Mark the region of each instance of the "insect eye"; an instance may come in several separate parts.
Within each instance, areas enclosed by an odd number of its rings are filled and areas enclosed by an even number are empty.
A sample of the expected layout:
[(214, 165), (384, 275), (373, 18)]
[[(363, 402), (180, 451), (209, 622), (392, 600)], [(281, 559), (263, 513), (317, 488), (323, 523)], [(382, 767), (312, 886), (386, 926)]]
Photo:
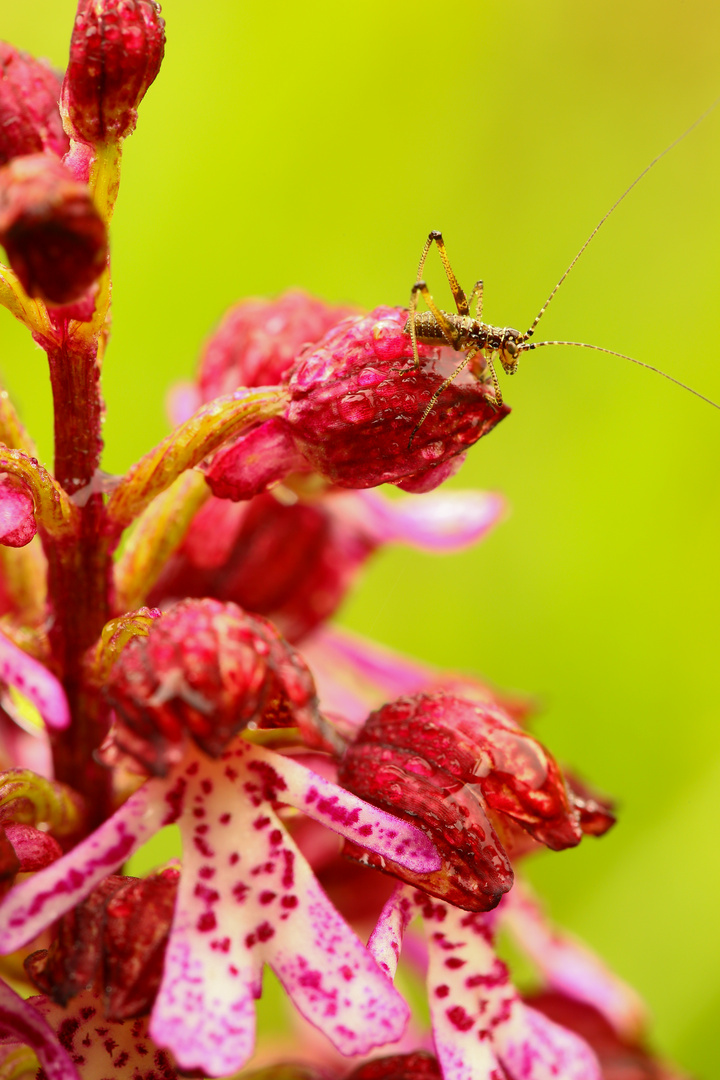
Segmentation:
[(511, 357), (515, 358), (518, 353), (518, 349), (516, 344), (514, 340), (508, 339), (505, 343), (505, 350)]

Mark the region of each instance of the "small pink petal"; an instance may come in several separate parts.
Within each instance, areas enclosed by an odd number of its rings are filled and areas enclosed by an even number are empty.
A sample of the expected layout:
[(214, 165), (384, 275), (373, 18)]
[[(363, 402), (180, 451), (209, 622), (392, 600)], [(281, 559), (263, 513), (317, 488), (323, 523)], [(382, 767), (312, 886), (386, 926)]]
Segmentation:
[[(31, 998), (28, 1003), (56, 1030), (61, 1030), (64, 1042), (79, 1065), (83, 1080), (97, 1080), (102, 1077), (110, 1077), (114, 1080), (179, 1080), (178, 1071), (166, 1053), (153, 1044), (148, 1034), (148, 1017), (143, 1017), (122, 1021), (110, 1021), (105, 1018), (101, 1001), (90, 991), (84, 991), (65, 1006), (58, 1005), (43, 996)], [(78, 1074), (73, 1070), (71, 1076), (76, 1080)]]
[(399, 883), (384, 907), (368, 942), (368, 949), (389, 979), (394, 980), (402, 947), (406, 928), (416, 912), (412, 899), (412, 890), (405, 885)]
[(3, 826), (6, 835), (11, 844), (20, 863), (20, 870), (24, 872), (37, 871), (52, 863), (62, 856), (62, 849), (54, 837), (30, 825), (21, 823), (8, 823)]
[(166, 412), (173, 426), (179, 426), (191, 417), (201, 406), (203, 402), (199, 389), (194, 382), (186, 381), (181, 381), (170, 387), (166, 397)]
[(14, 686), (35, 705), (48, 727), (61, 730), (67, 728), (70, 722), (69, 709), (65, 693), (60, 683), (45, 666), (26, 653), (0, 632), (0, 680)]
[(30, 1046), (35, 1053), (49, 1080), (79, 1080), (78, 1073), (68, 1053), (61, 1045), (51, 1027), (33, 1006), (35, 999), (23, 1000), (0, 979), (0, 1043), (18, 1043)]
[(501, 917), (521, 947), (538, 967), (548, 987), (578, 1001), (582, 1001), (598, 1010), (622, 1037), (632, 1040), (637, 1039), (647, 1027), (647, 1011), (638, 994), (627, 984), (607, 968), (597, 955), (570, 935), (560, 931), (547, 921), (541, 908), (526, 890), (516, 884), (514, 888), (501, 902)]
[(441, 859), (431, 839), (417, 827), (373, 806), (292, 759), (255, 747), (254, 755), (280, 776), (284, 785), (279, 796), (281, 800), (301, 810), (310, 817), (357, 844), (403, 865), (416, 873), (429, 873), (441, 868)]
[(33, 500), (26, 486), (5, 474), (0, 477), (0, 544), (13, 547), (22, 547), (29, 543), (37, 531)]
[(27, 943), (86, 896), (98, 882), (121, 866), (126, 859), (164, 824), (174, 820), (175, 811), (167, 781), (151, 780), (146, 783), (94, 832), (64, 856), (12, 888), (0, 905), (0, 954), (11, 952)]
[(392, 500), (375, 491), (359, 491), (355, 496), (364, 503), (366, 528), (370, 529), (378, 543), (389, 542), (402, 542), (433, 553), (457, 552), (479, 541), (500, 519), (506, 506), (502, 497), (494, 493), (452, 491)]
[(297, 451), (284, 420), (276, 418), (266, 421), (239, 438), (232, 444), (219, 450), (206, 472), (206, 479), (214, 495), (236, 501), (248, 499), (264, 491), (295, 469), (307, 469), (304, 461)]

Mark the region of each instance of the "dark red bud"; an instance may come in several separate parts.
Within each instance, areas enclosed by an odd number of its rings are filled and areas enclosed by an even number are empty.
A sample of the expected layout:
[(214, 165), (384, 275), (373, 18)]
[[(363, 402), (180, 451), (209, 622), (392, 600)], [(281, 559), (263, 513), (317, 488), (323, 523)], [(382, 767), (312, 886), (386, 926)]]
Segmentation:
[[(360, 566), (376, 547), (376, 541), (355, 522), (344, 517), (340, 511), (343, 495), (339, 501), (330, 494), (321, 500), (284, 505), (269, 493), (240, 505), (211, 498), (197, 515), (181, 550), (167, 565), (148, 602), (154, 605), (169, 597), (208, 596), (233, 601), (245, 609), (269, 617), (289, 641), (298, 641), (335, 612)], [(229, 544), (216, 560), (210, 560), (221, 539)]]
[(420, 888), (468, 910), (489, 910), (512, 885), (512, 871), (501, 841), (511, 840), (511, 852), (516, 855), (515, 835), (519, 827), (534, 840), (556, 850), (576, 845), (582, 837), (578, 814), (557, 764), (545, 749), (497, 706), (473, 702), (443, 692), (400, 699), (372, 713), (340, 764), (339, 779), (343, 785), (375, 805), (422, 823), (432, 836), (445, 862), (441, 870), (419, 879), (393, 867), (392, 872)]
[(344, 1080), (442, 1080), (442, 1074), (437, 1058), (424, 1050), (409, 1054), (399, 1054), (375, 1059), (367, 1062), (354, 1069)]
[(580, 822), (583, 833), (587, 835), (602, 836), (616, 823), (613, 800), (601, 795), (576, 776), (566, 770), (565, 774), (567, 783), (580, 817)]
[(330, 328), (356, 312), (347, 307), (333, 307), (298, 290), (286, 292), (275, 300), (257, 299), (243, 300), (228, 311), (216, 331), (208, 341), (201, 357), (198, 375), (199, 390), (204, 401), (232, 392), (240, 386), (255, 387), (279, 384), (303, 347), (319, 340)]
[(164, 22), (160, 15), (160, 6), (151, 0), (79, 0), (71, 41), (69, 62), (62, 90), (62, 106), (77, 136), (86, 142), (96, 144), (124, 138), (132, 132), (137, 120), (137, 107), (159, 72), (165, 45)]
[(0, 170), (0, 242), (5, 248), (10, 263), (28, 295), (59, 305), (69, 304), (79, 299), (104, 271), (107, 258), (107, 239), (106, 226), (95, 207), (88, 187), (74, 179), (59, 159), (48, 153), (15, 158)]
[(117, 715), (113, 742), (150, 771), (164, 776), (174, 752), (188, 733), (206, 753), (217, 757), (235, 734), (252, 722), (264, 727), (293, 726), (315, 710), (315, 692), (312, 676), (300, 657), (265, 619), (247, 614), (234, 604), (204, 599), (183, 601), (168, 609), (150, 628), (147, 637), (136, 637), (127, 645), (111, 672), (106, 690)]
[(15, 157), (47, 151), (61, 157), (68, 149), (69, 142), (64, 132), (58, 106), (62, 78), (46, 64), (4, 42), (0, 42), (0, 166)]
[(62, 1006), (87, 987), (92, 986), (105, 996), (105, 1014), (109, 1020), (123, 1020), (150, 1012), (161, 981), (163, 962), (174, 908), (179, 872), (171, 868), (141, 879), (112, 874), (95, 888), (87, 898), (59, 920), (55, 939), (49, 950), (41, 950), (26, 957), (25, 968), (34, 984)]

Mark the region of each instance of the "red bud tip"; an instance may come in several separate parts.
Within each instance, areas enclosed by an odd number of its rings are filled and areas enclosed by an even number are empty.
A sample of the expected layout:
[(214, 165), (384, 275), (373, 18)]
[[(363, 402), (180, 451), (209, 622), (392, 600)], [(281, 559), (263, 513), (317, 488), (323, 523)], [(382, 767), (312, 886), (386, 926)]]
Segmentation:
[(47, 64), (0, 41), (0, 166), (15, 157), (46, 151), (62, 156), (68, 150), (68, 139), (64, 132), (58, 106), (62, 79)]
[(160, 70), (165, 45), (164, 22), (160, 15), (160, 6), (151, 0), (80, 0), (70, 45), (70, 58), (62, 90), (62, 108), (75, 134), (85, 142), (96, 144), (124, 138), (133, 131), (137, 120), (137, 107)]

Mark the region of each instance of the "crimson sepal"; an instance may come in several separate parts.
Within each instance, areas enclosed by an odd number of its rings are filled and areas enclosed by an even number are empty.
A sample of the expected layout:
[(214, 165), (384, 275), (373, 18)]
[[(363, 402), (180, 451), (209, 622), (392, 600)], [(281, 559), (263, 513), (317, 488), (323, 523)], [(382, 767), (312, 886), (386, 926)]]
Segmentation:
[[(511, 841), (518, 826), (535, 841), (557, 850), (576, 845), (582, 837), (579, 815), (559, 768), (548, 752), (498, 707), (485, 703), (476, 703), (442, 692), (402, 698), (372, 713), (340, 763), (339, 782), (371, 803), (422, 823), (437, 845), (444, 862), (443, 869), (421, 879), (395, 867), (390, 870), (406, 881), (461, 908), (476, 911), (491, 910), (512, 885), (512, 869), (502, 841)], [(346, 852), (358, 858), (361, 854), (346, 847)], [(509, 853), (516, 854), (512, 841)]]
[(65, 305), (78, 300), (103, 272), (107, 258), (107, 233), (105, 224), (95, 206), (89, 188), (75, 179), (59, 159), (49, 154), (36, 154), (13, 159), (0, 170), (0, 242), (5, 248), (8, 259), (28, 295), (54, 304)]
[(613, 800), (601, 795), (572, 773), (565, 770), (565, 777), (580, 816), (580, 822), (582, 830), (585, 835), (602, 836), (616, 823)]
[(94, 988), (105, 997), (105, 1016), (110, 1020), (123, 1020), (143, 1015), (150, 1011), (161, 981), (164, 957), (174, 906), (179, 874), (177, 870), (167, 869), (144, 880), (111, 874), (81, 903), (61, 918), (57, 925), (57, 935), (50, 949), (32, 953), (25, 961), (26, 971), (36, 986), (58, 1004), (63, 1005), (85, 989)]
[(202, 354), (197, 379), (202, 400), (207, 401), (235, 390), (240, 386), (257, 387), (279, 383), (293, 363), (302, 349), (317, 341), (333, 326), (357, 312), (347, 307), (334, 307), (299, 290), (291, 290), (272, 300), (254, 298), (243, 300), (228, 310), (217, 329), (207, 342)]
[(47, 151), (61, 157), (68, 150), (69, 142), (63, 130), (58, 104), (62, 78), (46, 64), (4, 42), (0, 42), (0, 166), (15, 157)]
[(442, 1073), (437, 1059), (434, 1055), (424, 1051), (417, 1051), (409, 1054), (398, 1054), (372, 1060), (364, 1063), (352, 1071), (344, 1080), (442, 1080)]
[(134, 638), (125, 648), (108, 677), (107, 692), (117, 718), (112, 741), (151, 772), (164, 776), (186, 733), (209, 755), (218, 758), (232, 737), (251, 722), (260, 727), (293, 726), (315, 709), (315, 690), (311, 674), (300, 657), (265, 618), (247, 615), (237, 605), (207, 599), (179, 601), (152, 624), (147, 635)]
[(133, 132), (137, 119), (137, 107), (159, 72), (164, 53), (165, 40), (164, 21), (160, 15), (160, 6), (152, 0), (79, 0), (70, 46), (69, 62), (62, 90), (62, 107), (78, 137), (88, 143), (95, 144), (121, 139)]

